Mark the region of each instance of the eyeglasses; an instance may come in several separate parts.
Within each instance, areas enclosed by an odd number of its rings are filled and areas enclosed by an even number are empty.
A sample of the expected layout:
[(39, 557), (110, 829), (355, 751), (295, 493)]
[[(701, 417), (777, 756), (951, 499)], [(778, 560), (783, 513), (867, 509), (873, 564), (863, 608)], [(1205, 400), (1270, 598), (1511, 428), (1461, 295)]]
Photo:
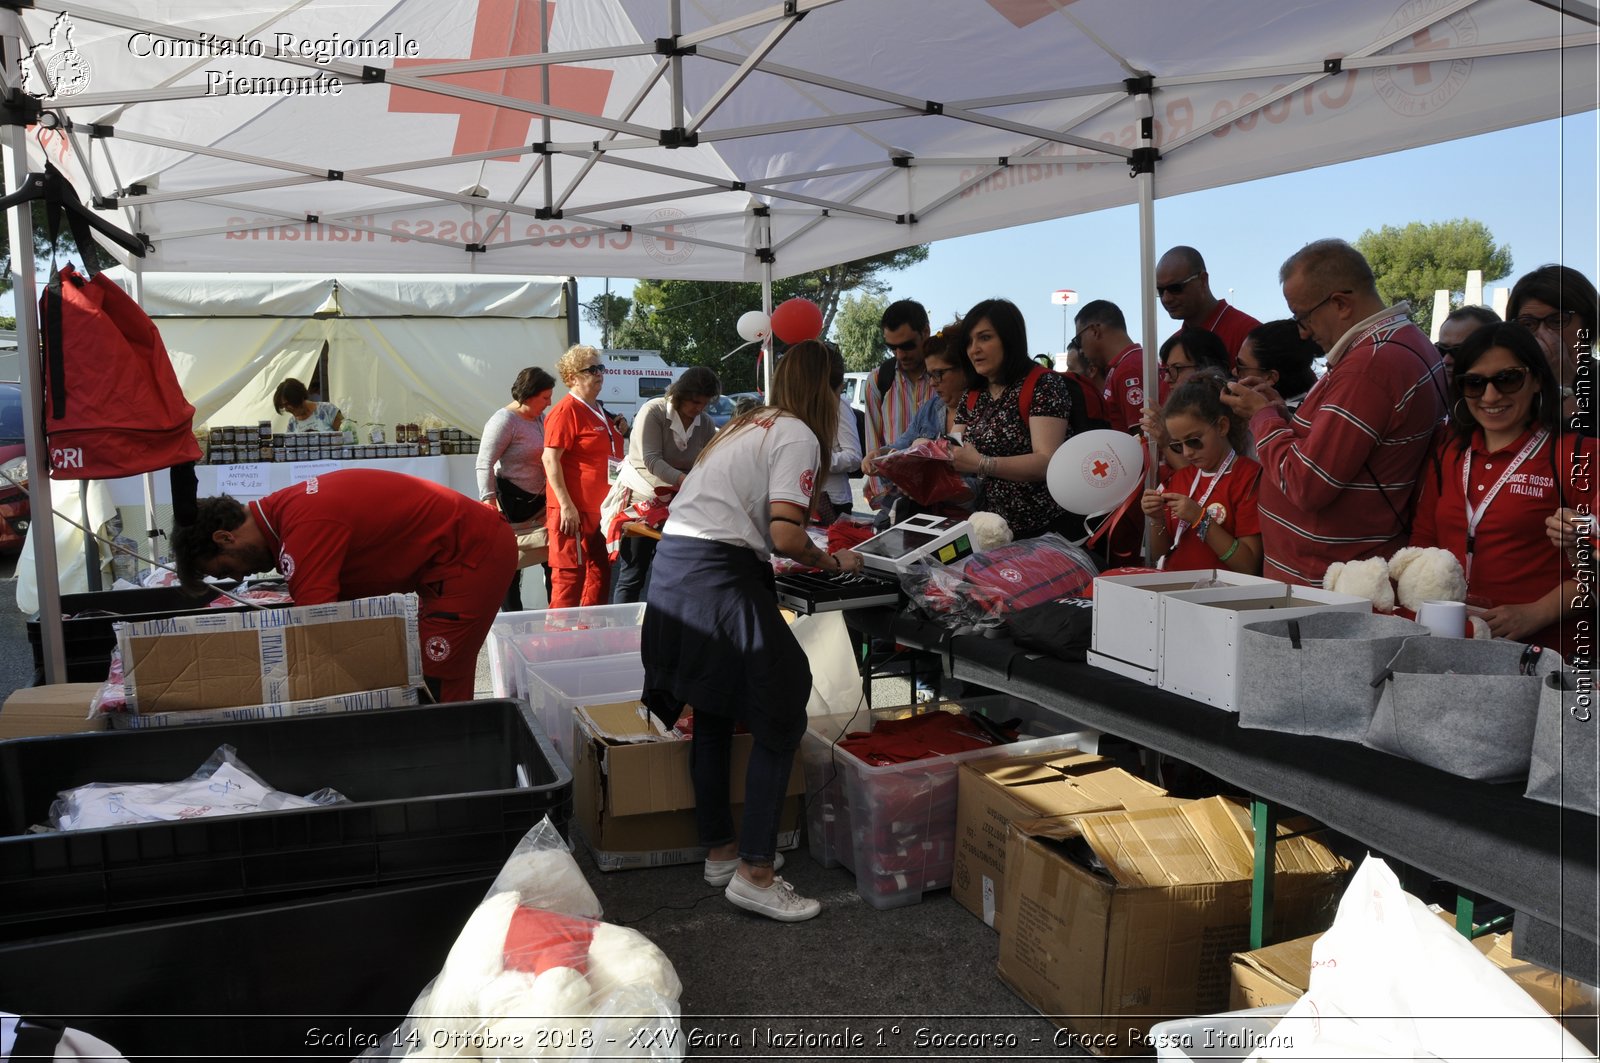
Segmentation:
[(597, 363), (583, 368), (578, 372), (593, 375), (601, 375), (606, 372), (606, 368), (603, 364)]
[(919, 339), (913, 339), (899, 343), (885, 342), (885, 347), (892, 352), (910, 353), (918, 349), (921, 345), (922, 341)]
[(1100, 328), (1100, 323), (1095, 322), (1086, 325), (1073, 337), (1067, 346), (1069, 350), (1074, 349), (1082, 350), (1083, 340), (1088, 333), (1092, 329)]
[(1187, 285), (1202, 276), (1203, 272), (1196, 272), (1183, 280), (1165, 285), (1156, 285), (1156, 291), (1158, 295), (1176, 295), (1182, 292)]
[(1158, 369), (1160, 377), (1170, 383), (1177, 383), (1181, 378), (1181, 374), (1197, 369), (1195, 365), (1190, 364), (1174, 365), (1170, 363)]
[(1517, 324), (1531, 332), (1536, 332), (1542, 327), (1553, 332), (1559, 332), (1565, 329), (1570, 323), (1576, 312), (1575, 310), (1561, 310), (1542, 317), (1537, 317), (1525, 315), (1511, 319)]
[(1493, 384), (1499, 395), (1511, 395), (1521, 391), (1527, 379), (1529, 371), (1525, 368), (1508, 368), (1489, 376), (1468, 373), (1457, 378), (1458, 387), (1463, 395), (1472, 398), (1478, 398), (1484, 395), (1488, 385)]
[(1169, 450), (1175, 454), (1181, 454), (1189, 450), (1199, 451), (1205, 444), (1205, 437), (1192, 437), (1182, 440), (1174, 440), (1168, 444)]
[(1332, 291), (1314, 306), (1304, 312), (1292, 315), (1291, 318), (1301, 330), (1306, 330), (1306, 321), (1318, 310), (1336, 296), (1352, 294), (1353, 290), (1346, 289)]
[(954, 371), (952, 368), (939, 369), (928, 368), (925, 370), (930, 380), (936, 385), (940, 383), (945, 375)]

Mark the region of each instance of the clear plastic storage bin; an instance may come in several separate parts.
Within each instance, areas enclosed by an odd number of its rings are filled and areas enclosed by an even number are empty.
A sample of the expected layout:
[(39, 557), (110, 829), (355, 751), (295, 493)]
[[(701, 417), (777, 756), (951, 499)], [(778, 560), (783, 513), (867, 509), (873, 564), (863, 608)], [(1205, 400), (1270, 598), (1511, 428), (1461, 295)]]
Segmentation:
[(570, 771), (574, 761), (574, 709), (581, 704), (601, 704), (634, 700), (641, 696), (643, 684), (643, 667), (639, 652), (525, 665), (524, 685), (528, 703), (562, 760)]
[(524, 676), (527, 665), (638, 652), (645, 603), (637, 603), (504, 613), (492, 624), (487, 642), (494, 697), (526, 697)]
[[(953, 701), (812, 718), (801, 746), (806, 775), (809, 848), (813, 857), (826, 867), (842, 865), (856, 874), (858, 893), (873, 907), (883, 909), (919, 903), (925, 891), (949, 887), (955, 858), (958, 773), (962, 761), (1013, 753), (1020, 755), (1079, 747), (1079, 726), (1055, 710), (1007, 696), (991, 696)], [(843, 734), (870, 730), (874, 722), (941, 710), (978, 712), (998, 722), (1020, 719), (1022, 739), (1010, 746), (994, 746), (894, 765), (872, 766), (833, 745)]]

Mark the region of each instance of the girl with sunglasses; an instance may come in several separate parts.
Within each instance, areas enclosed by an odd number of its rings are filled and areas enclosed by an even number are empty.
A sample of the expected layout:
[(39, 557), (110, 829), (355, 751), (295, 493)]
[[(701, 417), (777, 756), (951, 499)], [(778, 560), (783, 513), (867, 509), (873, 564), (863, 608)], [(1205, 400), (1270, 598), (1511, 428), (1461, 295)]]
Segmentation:
[(1468, 580), (1468, 601), (1483, 607), (1482, 615), (1494, 636), (1549, 647), (1571, 657), (1578, 625), (1562, 620), (1574, 614), (1573, 601), (1582, 598), (1570, 560), (1546, 535), (1546, 519), (1563, 506), (1593, 505), (1595, 441), (1561, 428), (1559, 384), (1537, 339), (1524, 328), (1511, 322), (1478, 330), (1463, 343), (1455, 358), (1456, 402), (1452, 405), (1449, 434), (1438, 447), (1433, 475), (1424, 475), (1410, 545), (1448, 548), (1461, 562)]
[(1227, 568), (1240, 573), (1260, 574), (1262, 553), (1257, 497), (1262, 467), (1244, 454), (1248, 444), (1247, 426), (1233, 417), (1219, 399), (1227, 379), (1219, 370), (1201, 370), (1177, 386), (1162, 411), (1169, 451), (1188, 460), (1188, 465), (1175, 471), (1163, 490), (1146, 490), (1140, 504), (1150, 523), (1152, 552), (1160, 557), (1159, 567), (1171, 570)]

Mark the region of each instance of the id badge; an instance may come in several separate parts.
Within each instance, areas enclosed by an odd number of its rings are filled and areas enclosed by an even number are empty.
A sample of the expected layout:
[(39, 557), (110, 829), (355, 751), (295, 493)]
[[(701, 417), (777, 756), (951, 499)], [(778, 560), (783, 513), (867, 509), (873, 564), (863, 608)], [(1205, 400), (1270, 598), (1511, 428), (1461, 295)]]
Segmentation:
[(621, 466), (621, 462), (616, 459), (608, 458), (607, 466), (608, 474), (608, 483), (615, 485), (619, 478)]

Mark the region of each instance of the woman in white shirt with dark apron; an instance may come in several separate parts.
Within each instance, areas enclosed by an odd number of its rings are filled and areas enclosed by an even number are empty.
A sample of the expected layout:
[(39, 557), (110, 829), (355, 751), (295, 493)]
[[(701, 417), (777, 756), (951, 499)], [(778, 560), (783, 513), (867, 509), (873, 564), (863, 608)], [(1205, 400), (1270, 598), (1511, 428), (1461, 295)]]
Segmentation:
[[(831, 555), (814, 545), (806, 534), (807, 518), (833, 448), (839, 400), (829, 385), (829, 354), (821, 342), (807, 341), (792, 346), (777, 363), (770, 403), (732, 419), (708, 445), (683, 482), (655, 555), (642, 632), (645, 698), (653, 711), (671, 724), (686, 705), (695, 712), (691, 761), (700, 841), (708, 848), (704, 877), (737, 906), (785, 922), (815, 917), (821, 904), (801, 896), (776, 873), (778, 824), (794, 756), (805, 730), (811, 678), (806, 656), (779, 613), (770, 558), (774, 552), (825, 571), (860, 572), (862, 556), (848, 549)], [(730, 809), (731, 746), (735, 723), (744, 723), (754, 740), (746, 781), (743, 823), (736, 832)]]

